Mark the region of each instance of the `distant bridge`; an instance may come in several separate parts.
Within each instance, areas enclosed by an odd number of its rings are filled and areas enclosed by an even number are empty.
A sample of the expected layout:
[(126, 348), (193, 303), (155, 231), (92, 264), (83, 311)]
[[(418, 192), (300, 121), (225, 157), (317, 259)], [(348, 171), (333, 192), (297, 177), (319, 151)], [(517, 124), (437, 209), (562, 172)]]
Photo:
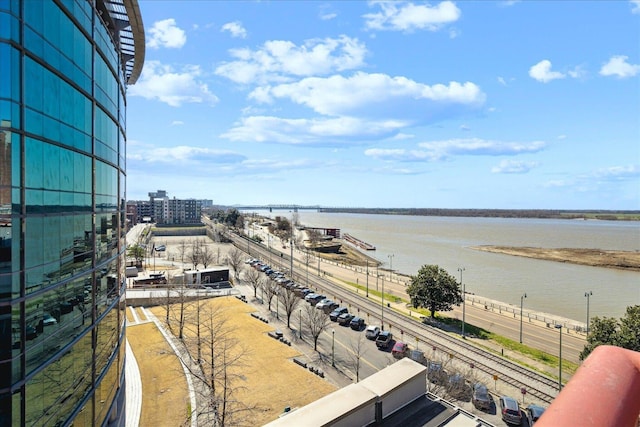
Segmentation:
[(324, 209), (328, 207), (317, 205), (310, 205), (306, 206), (300, 205), (248, 205), (244, 206), (232, 206), (239, 210), (287, 210), (292, 211), (301, 210), (311, 210)]

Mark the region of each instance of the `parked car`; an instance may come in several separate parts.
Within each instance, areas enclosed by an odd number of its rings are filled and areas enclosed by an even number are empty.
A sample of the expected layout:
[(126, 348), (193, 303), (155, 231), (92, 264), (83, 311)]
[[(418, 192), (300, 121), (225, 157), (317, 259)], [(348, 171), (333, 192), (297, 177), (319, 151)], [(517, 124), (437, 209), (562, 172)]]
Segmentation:
[(463, 375), (459, 373), (455, 373), (449, 376), (447, 384), (447, 390), (450, 396), (463, 400), (467, 400), (472, 393), (472, 391)]
[(319, 309), (323, 310), (325, 313), (329, 313), (333, 311), (334, 309), (338, 307), (338, 304), (333, 301), (329, 299), (324, 299), (316, 304), (316, 308)]
[(316, 295), (309, 299), (308, 301), (310, 304), (314, 306), (319, 302), (325, 299), (326, 299), (326, 297), (325, 295), (317, 294)]
[(429, 381), (435, 384), (442, 384), (446, 382), (447, 375), (443, 368), (442, 363), (433, 361), (428, 362), (427, 379), (428, 377)]
[(301, 287), (294, 290), (295, 295), (299, 297), (303, 297), (310, 292), (312, 291), (305, 287)]
[(332, 300), (326, 298), (316, 303), (315, 307), (318, 309), (322, 309), (324, 306), (324, 305), (332, 302)]
[(348, 326), (353, 318), (355, 316), (347, 312), (340, 315), (337, 320), (338, 324), (342, 326)]
[(391, 352), (393, 357), (397, 359), (401, 359), (407, 356), (409, 349), (407, 343), (397, 341), (394, 345)]
[(377, 326), (373, 325), (369, 325), (366, 329), (365, 334), (366, 338), (370, 339), (371, 340), (375, 340), (380, 332), (380, 328)]
[(485, 384), (479, 383), (475, 383), (472, 388), (472, 403), (477, 409), (490, 411), (493, 403), (493, 399), (487, 388)]
[(45, 312), (43, 316), (43, 325), (46, 326), (53, 325), (57, 324), (57, 320), (52, 316), (48, 313)]
[(376, 346), (380, 349), (388, 349), (392, 341), (392, 333), (388, 331), (381, 331), (378, 335), (376, 339)]
[(331, 321), (337, 321), (337, 320), (340, 315), (348, 312), (348, 309), (345, 307), (338, 307), (331, 312), (329, 316)]
[(428, 363), (428, 361), (424, 355), (424, 351), (417, 349), (413, 349), (409, 351), (408, 357), (413, 360), (421, 364), (426, 366)]
[(537, 422), (540, 417), (541, 417), (545, 410), (545, 408), (537, 405), (531, 404), (525, 409), (525, 413), (527, 417), (529, 424), (530, 427), (534, 426), (535, 422)]
[(522, 421), (522, 418), (519, 405), (516, 399), (506, 396), (500, 396), (499, 401), (500, 409), (502, 420), (506, 422), (507, 424), (520, 425)]
[(364, 319), (360, 317), (355, 317), (350, 321), (350, 325), (351, 329), (359, 331), (364, 327), (365, 323)]

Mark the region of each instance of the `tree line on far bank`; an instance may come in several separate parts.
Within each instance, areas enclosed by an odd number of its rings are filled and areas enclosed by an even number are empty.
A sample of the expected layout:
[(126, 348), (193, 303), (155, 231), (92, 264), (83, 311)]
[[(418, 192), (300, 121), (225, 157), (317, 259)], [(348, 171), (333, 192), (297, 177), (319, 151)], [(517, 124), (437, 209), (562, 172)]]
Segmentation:
[[(430, 311), (430, 316), (434, 319), (436, 311), (451, 311), (454, 305), (462, 304), (462, 285), (451, 275), (447, 271), (436, 265), (423, 265), (415, 276), (411, 276), (411, 280), (407, 288), (407, 292), (410, 298), (411, 305), (415, 308), (424, 308)], [(582, 361), (599, 345), (612, 345), (635, 351), (640, 351), (640, 305), (627, 307), (625, 316), (620, 319), (605, 317), (595, 317), (590, 320), (590, 326), (586, 344), (579, 356)]]
[(579, 219), (622, 220), (640, 220), (640, 211), (608, 210), (558, 210), (536, 209), (458, 209), (433, 208), (320, 208), (317, 212), (339, 213), (377, 214), (394, 215), (429, 216), (460, 217), (489, 217), (512, 218), (534, 218)]

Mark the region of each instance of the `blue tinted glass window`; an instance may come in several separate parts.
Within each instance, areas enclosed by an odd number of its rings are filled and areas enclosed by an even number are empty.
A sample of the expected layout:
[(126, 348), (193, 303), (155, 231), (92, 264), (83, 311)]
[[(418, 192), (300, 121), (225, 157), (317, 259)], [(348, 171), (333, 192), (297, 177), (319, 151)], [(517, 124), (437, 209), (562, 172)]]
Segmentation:
[(25, 185), (29, 188), (42, 188), (44, 180), (43, 175), (44, 168), (43, 161), (43, 143), (31, 138), (26, 138), (25, 143)]

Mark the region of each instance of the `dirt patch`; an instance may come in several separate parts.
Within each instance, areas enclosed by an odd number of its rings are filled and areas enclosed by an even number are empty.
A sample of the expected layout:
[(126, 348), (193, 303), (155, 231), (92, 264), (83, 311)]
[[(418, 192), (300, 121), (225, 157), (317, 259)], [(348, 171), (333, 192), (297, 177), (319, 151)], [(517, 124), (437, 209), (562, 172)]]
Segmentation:
[(487, 246), (475, 246), (471, 249), (538, 259), (560, 262), (566, 262), (597, 267), (612, 268), (636, 271), (640, 271), (640, 252), (624, 251), (616, 251), (596, 249), (552, 248), (520, 247), (485, 245)]
[(319, 252), (314, 254), (320, 258), (333, 261), (347, 265), (366, 266), (367, 262), (370, 267), (376, 266), (379, 262), (375, 258), (371, 257), (352, 247), (347, 244), (343, 244), (338, 253), (323, 253)]

